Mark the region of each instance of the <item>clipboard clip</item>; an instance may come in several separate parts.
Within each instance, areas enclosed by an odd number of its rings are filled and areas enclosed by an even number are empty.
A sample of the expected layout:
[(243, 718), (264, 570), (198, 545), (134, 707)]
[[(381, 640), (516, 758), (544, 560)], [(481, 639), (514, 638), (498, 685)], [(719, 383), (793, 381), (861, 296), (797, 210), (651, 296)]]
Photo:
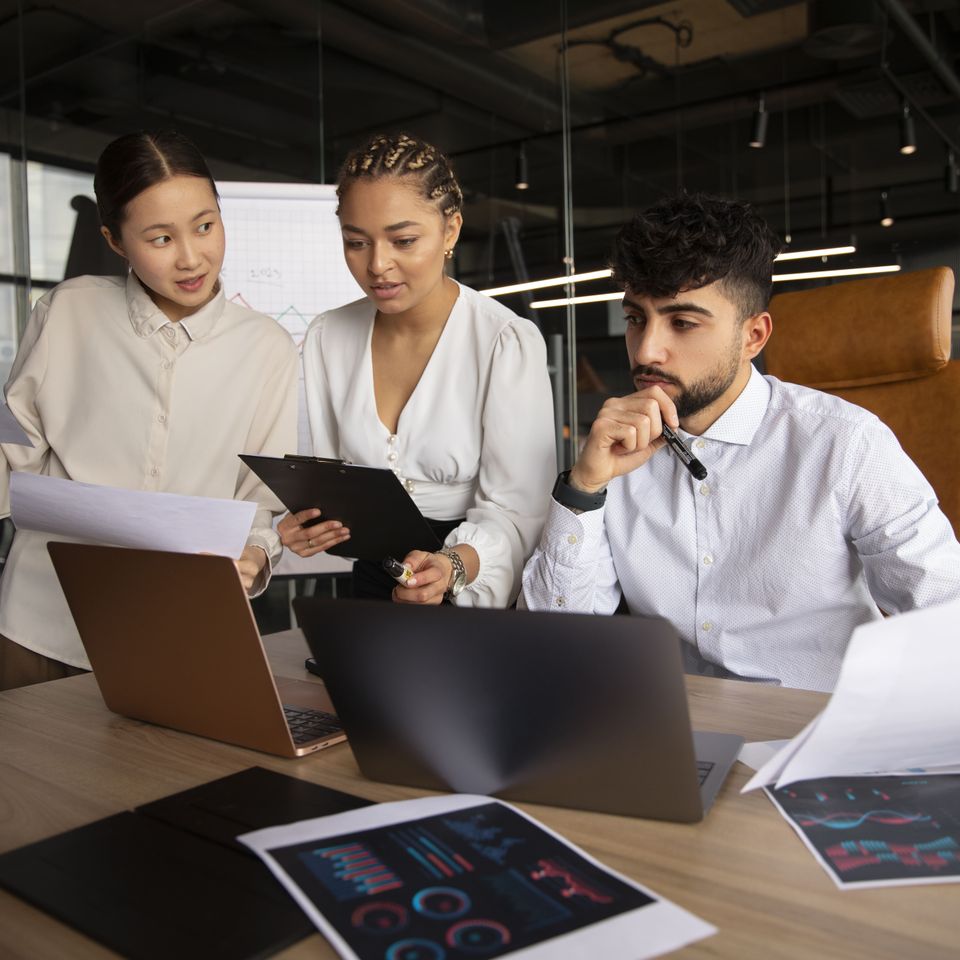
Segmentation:
[(352, 462), (338, 458), (331, 458), (291, 454), (285, 454), (283, 460), (307, 463), (315, 462), (330, 463), (344, 465), (348, 465)]

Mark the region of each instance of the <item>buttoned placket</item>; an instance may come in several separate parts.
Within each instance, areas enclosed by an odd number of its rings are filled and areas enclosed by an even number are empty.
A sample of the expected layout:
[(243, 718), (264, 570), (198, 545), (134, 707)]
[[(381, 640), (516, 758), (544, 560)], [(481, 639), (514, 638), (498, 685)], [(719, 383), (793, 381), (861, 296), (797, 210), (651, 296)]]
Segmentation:
[[(695, 552), (697, 566), (696, 621), (696, 638), (698, 648), (703, 656), (715, 655), (718, 651), (719, 624), (714, 619), (715, 614), (712, 599), (717, 593), (712, 588), (713, 567), (717, 559), (716, 551), (719, 545), (714, 543), (714, 504), (716, 497), (717, 479), (708, 470), (708, 475), (703, 481), (691, 477), (696, 521), (695, 528)], [(695, 456), (701, 460), (708, 443), (700, 438), (692, 438), (689, 442)]]
[(145, 489), (158, 490), (162, 488), (169, 436), (169, 420), (171, 408), (173, 380), (177, 356), (188, 346), (189, 338), (173, 324), (166, 324), (153, 336), (159, 352), (156, 385), (156, 392), (148, 437)]

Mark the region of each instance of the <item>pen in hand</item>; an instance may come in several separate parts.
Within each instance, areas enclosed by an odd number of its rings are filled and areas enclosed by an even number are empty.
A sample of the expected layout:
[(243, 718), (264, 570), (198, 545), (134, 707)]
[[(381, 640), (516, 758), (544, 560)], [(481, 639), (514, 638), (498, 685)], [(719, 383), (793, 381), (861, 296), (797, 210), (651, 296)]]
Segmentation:
[(670, 447), (682, 463), (695, 478), (699, 480), (706, 479), (707, 471), (703, 465), (692, 453), (684, 442), (664, 421), (662, 427), (662, 434)]
[(388, 556), (382, 562), (383, 569), (401, 585), (413, 584), (414, 571), (409, 565), (402, 563), (394, 558)]

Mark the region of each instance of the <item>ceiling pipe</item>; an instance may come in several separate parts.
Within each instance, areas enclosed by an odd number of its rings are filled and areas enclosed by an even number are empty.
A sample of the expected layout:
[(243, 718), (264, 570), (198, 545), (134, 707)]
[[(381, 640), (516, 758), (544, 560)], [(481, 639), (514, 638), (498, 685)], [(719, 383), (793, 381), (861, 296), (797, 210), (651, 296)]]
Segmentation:
[(878, 0), (879, 4), (888, 11), (891, 17), (900, 27), (928, 62), (935, 73), (951, 93), (960, 101), (960, 81), (949, 65), (944, 60), (914, 19), (898, 0)]

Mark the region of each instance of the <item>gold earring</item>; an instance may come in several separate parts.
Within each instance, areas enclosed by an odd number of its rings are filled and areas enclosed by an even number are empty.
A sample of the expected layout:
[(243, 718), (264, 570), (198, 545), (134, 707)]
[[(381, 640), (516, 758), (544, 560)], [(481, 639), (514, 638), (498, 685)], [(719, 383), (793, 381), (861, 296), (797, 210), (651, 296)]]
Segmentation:
[(454, 251), (452, 248), (444, 251), (444, 256), (445, 254), (446, 259), (452, 259)]

